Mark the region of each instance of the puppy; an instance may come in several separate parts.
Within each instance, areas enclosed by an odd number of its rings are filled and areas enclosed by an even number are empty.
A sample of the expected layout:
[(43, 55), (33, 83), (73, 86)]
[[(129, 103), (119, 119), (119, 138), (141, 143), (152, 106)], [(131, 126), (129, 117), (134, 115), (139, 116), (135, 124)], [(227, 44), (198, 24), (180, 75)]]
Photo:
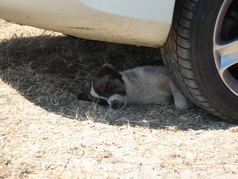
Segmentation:
[(78, 94), (78, 99), (83, 100), (95, 101), (102, 105), (108, 104), (115, 109), (121, 109), (130, 104), (158, 104), (162, 105), (171, 104), (174, 102), (175, 106), (180, 109), (187, 109), (192, 107), (192, 105), (181, 93), (171, 80), (167, 71), (164, 66), (148, 66), (138, 67), (127, 71), (119, 72), (110, 64), (105, 64), (97, 71), (96, 76), (91, 84), (91, 87), (86, 92)]

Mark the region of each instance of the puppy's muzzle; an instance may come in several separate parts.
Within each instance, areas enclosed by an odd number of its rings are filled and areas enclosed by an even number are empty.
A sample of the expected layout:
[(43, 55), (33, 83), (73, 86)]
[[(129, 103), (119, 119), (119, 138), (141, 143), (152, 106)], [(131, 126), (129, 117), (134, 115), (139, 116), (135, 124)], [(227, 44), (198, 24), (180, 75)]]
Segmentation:
[(120, 109), (124, 107), (125, 105), (125, 103), (123, 102), (121, 103), (116, 100), (112, 100), (114, 101), (110, 101), (110, 106), (114, 109)]
[(114, 94), (116, 95), (111, 95), (113, 96), (109, 97), (108, 102), (110, 106), (114, 109), (121, 109), (125, 107), (126, 105), (127, 100), (126, 96), (117, 94)]

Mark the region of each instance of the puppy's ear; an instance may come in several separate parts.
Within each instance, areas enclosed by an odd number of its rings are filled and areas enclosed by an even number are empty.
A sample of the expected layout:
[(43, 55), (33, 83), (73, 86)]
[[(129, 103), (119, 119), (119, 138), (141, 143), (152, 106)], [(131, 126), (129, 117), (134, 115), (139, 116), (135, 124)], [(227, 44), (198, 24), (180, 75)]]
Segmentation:
[(100, 68), (99, 69), (96, 74), (97, 77), (99, 77), (107, 75), (111, 75), (116, 77), (121, 78), (121, 74), (110, 64), (107, 63), (105, 64)]
[(79, 100), (88, 101), (92, 101), (95, 99), (91, 96), (90, 92), (91, 88), (87, 88), (85, 92), (82, 92), (77, 95), (77, 99)]
[(92, 101), (90, 97), (89, 90), (87, 90), (87, 91), (79, 93), (77, 96), (78, 101), (79, 100), (88, 101)]
[(90, 93), (88, 89), (86, 92), (79, 93), (77, 97), (79, 101), (80, 100), (87, 101), (91, 101), (99, 104), (100, 105), (108, 106), (108, 104), (106, 100), (99, 99), (95, 98), (92, 96), (91, 97)]

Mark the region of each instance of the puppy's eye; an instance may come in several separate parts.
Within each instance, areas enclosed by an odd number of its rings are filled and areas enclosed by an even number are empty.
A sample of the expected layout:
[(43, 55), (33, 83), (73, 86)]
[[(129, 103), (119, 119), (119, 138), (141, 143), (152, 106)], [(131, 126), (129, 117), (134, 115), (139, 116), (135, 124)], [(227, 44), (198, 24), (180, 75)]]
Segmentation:
[(96, 88), (99, 94), (101, 95), (107, 92), (108, 90), (108, 84), (107, 83), (103, 83), (105, 84), (101, 84), (98, 88)]
[(101, 85), (100, 86), (99, 88), (100, 92), (105, 92), (106, 88), (107, 88), (107, 84), (106, 83), (104, 83)]
[(110, 83), (105, 83), (104, 86), (104, 92), (107, 92), (112, 90), (111, 87)]
[(105, 85), (105, 90), (107, 90), (109, 86), (109, 84), (107, 82)]

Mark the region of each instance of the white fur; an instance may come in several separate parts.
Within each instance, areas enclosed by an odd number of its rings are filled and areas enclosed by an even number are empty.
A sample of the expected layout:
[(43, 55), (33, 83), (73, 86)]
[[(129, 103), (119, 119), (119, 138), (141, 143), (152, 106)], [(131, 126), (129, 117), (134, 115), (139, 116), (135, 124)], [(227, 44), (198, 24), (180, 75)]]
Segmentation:
[(127, 94), (127, 104), (167, 104), (171, 103), (171, 99), (173, 95), (175, 106), (180, 109), (189, 109), (193, 105), (184, 97), (176, 86), (172, 82), (169, 77), (169, 75), (164, 66), (146, 66), (144, 67), (138, 67), (127, 71), (121, 72), (122, 78), (125, 81)]

